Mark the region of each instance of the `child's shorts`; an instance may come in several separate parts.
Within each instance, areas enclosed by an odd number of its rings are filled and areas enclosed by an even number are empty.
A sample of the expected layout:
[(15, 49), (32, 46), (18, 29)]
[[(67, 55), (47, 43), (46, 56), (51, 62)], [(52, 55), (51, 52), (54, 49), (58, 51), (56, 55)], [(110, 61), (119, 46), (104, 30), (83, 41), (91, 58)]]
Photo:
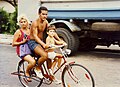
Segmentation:
[(48, 58), (50, 59), (54, 59), (56, 57), (56, 53), (54, 52), (48, 52)]

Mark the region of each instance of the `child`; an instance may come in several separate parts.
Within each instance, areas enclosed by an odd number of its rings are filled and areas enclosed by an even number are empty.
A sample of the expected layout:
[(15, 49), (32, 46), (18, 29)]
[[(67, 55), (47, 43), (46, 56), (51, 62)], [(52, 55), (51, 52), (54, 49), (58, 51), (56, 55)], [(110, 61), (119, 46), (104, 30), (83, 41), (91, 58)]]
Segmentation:
[[(50, 25), (47, 30), (48, 37), (46, 39), (46, 44), (51, 45), (49, 46), (61, 45), (65, 45), (66, 43), (65, 42), (61, 40), (59, 41), (54, 38), (55, 33), (55, 29), (56, 29), (54, 25)], [(58, 63), (57, 67), (59, 68), (61, 64), (62, 58), (62, 54), (58, 53), (55, 52), (55, 49), (52, 48), (48, 50), (46, 48), (46, 50), (48, 53), (48, 58), (53, 59), (54, 60), (51, 67), (52, 71), (53, 71), (56, 64), (57, 63)]]

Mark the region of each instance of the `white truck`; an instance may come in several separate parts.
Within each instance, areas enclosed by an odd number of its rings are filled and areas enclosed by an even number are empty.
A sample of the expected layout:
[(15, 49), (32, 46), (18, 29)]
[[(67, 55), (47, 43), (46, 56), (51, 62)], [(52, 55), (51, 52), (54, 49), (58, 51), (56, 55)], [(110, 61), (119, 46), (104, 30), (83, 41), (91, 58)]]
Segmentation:
[(53, 24), (56, 26), (57, 30), (59, 36), (68, 43), (68, 48), (72, 50), (73, 53), (77, 51), (79, 47), (79, 50), (91, 50), (95, 48), (98, 45), (108, 46), (108, 47), (112, 44), (116, 44), (120, 46), (120, 0), (18, 0), (18, 15), (24, 13), (28, 16), (31, 21), (35, 20), (38, 17), (37, 12), (37, 11), (40, 6), (44, 6), (48, 8), (49, 12), (48, 14), (48, 18), (47, 20), (51, 23), (49, 24)]

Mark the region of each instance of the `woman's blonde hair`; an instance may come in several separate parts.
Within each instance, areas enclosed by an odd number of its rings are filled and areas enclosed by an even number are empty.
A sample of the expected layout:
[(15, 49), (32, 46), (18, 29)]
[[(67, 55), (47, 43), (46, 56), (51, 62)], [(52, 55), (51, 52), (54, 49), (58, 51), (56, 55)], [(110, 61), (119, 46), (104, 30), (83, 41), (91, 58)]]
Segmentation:
[(28, 23), (29, 25), (30, 23), (30, 22), (26, 15), (25, 14), (21, 14), (21, 15), (17, 17), (17, 23), (20, 27), (21, 25), (20, 24), (20, 20), (25, 19)]

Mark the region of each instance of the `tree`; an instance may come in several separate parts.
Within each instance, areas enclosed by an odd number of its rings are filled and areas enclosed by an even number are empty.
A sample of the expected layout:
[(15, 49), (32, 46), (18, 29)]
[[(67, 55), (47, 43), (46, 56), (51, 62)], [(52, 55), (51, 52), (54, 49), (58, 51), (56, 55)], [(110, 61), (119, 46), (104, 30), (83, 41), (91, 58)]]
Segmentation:
[(18, 4), (18, 0), (2, 0), (0, 1), (5, 1), (9, 3), (13, 6), (16, 7)]

